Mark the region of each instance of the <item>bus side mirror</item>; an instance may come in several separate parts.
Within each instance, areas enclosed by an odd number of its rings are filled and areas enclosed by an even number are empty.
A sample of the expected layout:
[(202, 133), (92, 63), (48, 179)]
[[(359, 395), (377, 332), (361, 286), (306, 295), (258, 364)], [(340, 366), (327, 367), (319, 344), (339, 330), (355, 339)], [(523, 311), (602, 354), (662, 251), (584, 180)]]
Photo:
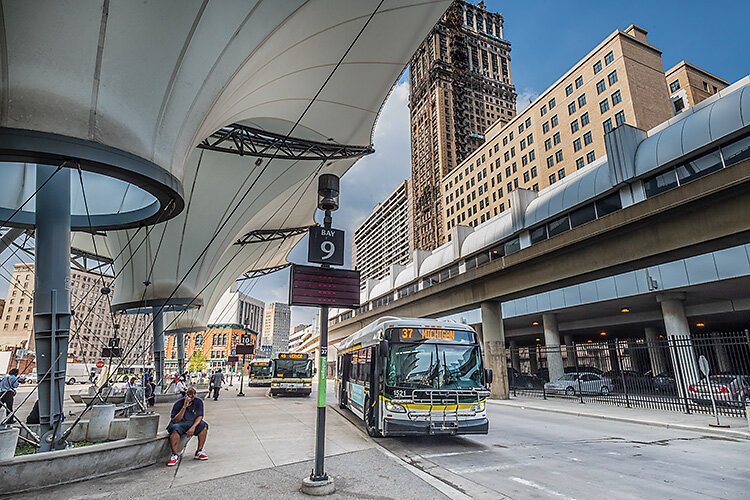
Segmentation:
[(388, 353), (388, 342), (386, 341), (382, 341), (379, 345), (379, 354), (381, 358), (383, 358), (387, 357)]
[(485, 369), (485, 378), (487, 385), (492, 384), (493, 380), (493, 373), (492, 369)]

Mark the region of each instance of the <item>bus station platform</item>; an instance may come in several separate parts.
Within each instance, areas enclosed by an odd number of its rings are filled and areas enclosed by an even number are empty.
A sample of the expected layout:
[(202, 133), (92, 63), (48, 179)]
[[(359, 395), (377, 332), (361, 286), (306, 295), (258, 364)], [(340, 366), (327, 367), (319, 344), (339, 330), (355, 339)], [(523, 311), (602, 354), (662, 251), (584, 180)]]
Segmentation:
[[(313, 466), (315, 435), (315, 393), (310, 397), (269, 397), (266, 388), (244, 388), (245, 397), (237, 397), (238, 387), (234, 385), (221, 391), (220, 400), (205, 399), (206, 420), (210, 425), (206, 448), (210, 460), (203, 462), (192, 459), (198, 441), (194, 437), (188, 443), (178, 467), (166, 467), (167, 455), (162, 463), (113, 475), (14, 496), (20, 498), (86, 499), (91, 498), (193, 498), (310, 498), (299, 491), (302, 479), (308, 476)], [(337, 492), (328, 498), (448, 498), (453, 490), (389, 454), (367, 437), (363, 431), (329, 407), (327, 414), (326, 471), (336, 480)], [(157, 404), (155, 408), (160, 415), (160, 428), (166, 428), (172, 404)]]

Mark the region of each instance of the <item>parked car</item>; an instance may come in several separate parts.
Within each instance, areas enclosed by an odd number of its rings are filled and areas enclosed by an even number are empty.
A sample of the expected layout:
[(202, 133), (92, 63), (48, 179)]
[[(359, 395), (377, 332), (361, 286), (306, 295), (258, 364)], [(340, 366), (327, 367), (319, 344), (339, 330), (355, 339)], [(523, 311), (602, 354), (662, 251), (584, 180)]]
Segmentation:
[(544, 384), (545, 391), (549, 393), (560, 393), (572, 396), (579, 393), (588, 394), (598, 394), (605, 395), (609, 394), (611, 386), (611, 381), (607, 378), (598, 374), (589, 372), (587, 373), (567, 373), (555, 381)]
[(664, 393), (669, 394), (675, 394), (677, 391), (677, 387), (676, 380), (673, 373), (669, 372), (664, 372), (656, 375), (653, 379), (653, 385), (656, 392)]
[[(564, 373), (594, 373), (599, 375), (603, 375), (605, 373), (603, 371), (595, 367), (588, 366), (570, 367), (564, 367)], [(545, 381), (549, 381), (549, 371), (547, 367), (541, 368), (537, 371), (536, 376)]]
[[(633, 370), (623, 370), (621, 373), (620, 370), (613, 370), (603, 374), (612, 381), (612, 385), (615, 390), (621, 391), (626, 387), (628, 392), (635, 393), (644, 393), (653, 392), (654, 387), (653, 380), (650, 376), (642, 374)], [(624, 387), (623, 384), (623, 378), (624, 380)]]
[(688, 390), (692, 400), (697, 404), (706, 405), (710, 405), (712, 392), (717, 405), (728, 406), (744, 406), (746, 397), (750, 397), (750, 377), (745, 375), (711, 375), (708, 379), (704, 379), (689, 386)]

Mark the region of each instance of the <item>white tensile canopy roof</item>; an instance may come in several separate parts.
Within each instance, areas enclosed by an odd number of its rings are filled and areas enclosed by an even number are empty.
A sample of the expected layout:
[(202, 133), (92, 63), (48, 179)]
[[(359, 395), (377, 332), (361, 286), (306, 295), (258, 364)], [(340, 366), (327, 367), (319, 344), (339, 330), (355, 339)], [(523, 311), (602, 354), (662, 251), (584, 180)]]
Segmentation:
[[(380, 108), (411, 55), (450, 2), (446, 1), (422, 3), (402, 0), (384, 2), (357, 40), (377, 4), (375, 2), (326, 1), (292, 2), (299, 8), (242, 50), (249, 55), (226, 82), (199, 127), (187, 141), (184, 134), (175, 137), (176, 148), (169, 165), (183, 179), (185, 208), (179, 216), (146, 230), (109, 231), (108, 246), (115, 258), (115, 269), (123, 269), (115, 284), (113, 308), (126, 308), (165, 303), (200, 305), (204, 322), (223, 293), (244, 272), (281, 265), (301, 236), (240, 246), (234, 242), (253, 230), (294, 228), (312, 224), (317, 200), (317, 177), (323, 173), (344, 174), (353, 163), (352, 159), (327, 162), (316, 160), (266, 159), (195, 149), (197, 142), (232, 122), (302, 139), (349, 145), (368, 145)], [(356, 43), (324, 87), (324, 83), (354, 39)], [(267, 19), (253, 15), (247, 22), (263, 22), (265, 31)], [(280, 10), (289, 3), (273, 2)], [(227, 54), (237, 50), (233, 42)], [(292, 127), (303, 116), (298, 126)]]

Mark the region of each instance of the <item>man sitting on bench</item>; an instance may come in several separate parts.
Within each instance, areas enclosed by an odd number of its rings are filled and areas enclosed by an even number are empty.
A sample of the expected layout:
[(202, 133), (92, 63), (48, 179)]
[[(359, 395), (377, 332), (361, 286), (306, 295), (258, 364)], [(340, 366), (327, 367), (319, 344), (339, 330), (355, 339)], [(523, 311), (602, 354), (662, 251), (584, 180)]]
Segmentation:
[(169, 436), (172, 454), (167, 466), (173, 466), (177, 465), (180, 459), (180, 452), (179, 448), (181, 436), (186, 435), (191, 438), (194, 435), (198, 436), (198, 444), (194, 459), (199, 460), (207, 460), (208, 456), (204, 451), (204, 447), (208, 431), (208, 425), (204, 418), (204, 403), (196, 394), (195, 388), (191, 387), (187, 389), (186, 395), (175, 402), (171, 412), (171, 419), (167, 429)]

